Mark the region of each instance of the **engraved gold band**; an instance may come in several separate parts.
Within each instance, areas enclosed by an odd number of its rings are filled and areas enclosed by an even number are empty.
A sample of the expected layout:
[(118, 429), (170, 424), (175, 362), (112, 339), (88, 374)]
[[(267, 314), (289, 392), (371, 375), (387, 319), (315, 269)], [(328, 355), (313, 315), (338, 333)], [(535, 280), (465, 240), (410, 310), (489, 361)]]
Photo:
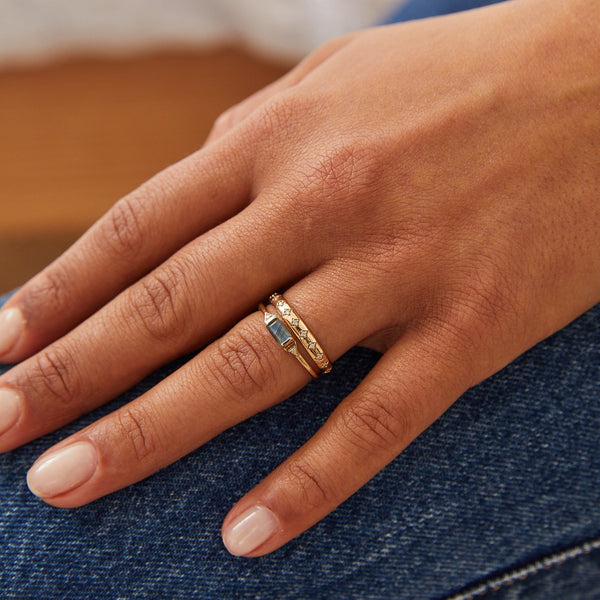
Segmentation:
[(265, 324), (268, 330), (274, 338), (285, 351), (293, 355), (311, 375), (314, 379), (318, 377), (317, 373), (313, 367), (308, 363), (298, 350), (297, 344), (288, 328), (282, 322), (279, 318), (266, 310), (265, 306), (261, 303), (258, 308), (263, 312)]
[(288, 328), (300, 342), (316, 365), (321, 373), (327, 373), (332, 370), (332, 365), (323, 349), (300, 316), (296, 312), (280, 293), (275, 293), (270, 296), (269, 300), (274, 307), (281, 319), (287, 324)]

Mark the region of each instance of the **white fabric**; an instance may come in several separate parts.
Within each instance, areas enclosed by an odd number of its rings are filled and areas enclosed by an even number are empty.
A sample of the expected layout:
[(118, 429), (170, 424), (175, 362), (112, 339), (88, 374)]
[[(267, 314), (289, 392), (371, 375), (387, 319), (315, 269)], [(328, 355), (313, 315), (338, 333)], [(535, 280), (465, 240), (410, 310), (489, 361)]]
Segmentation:
[(242, 42), (261, 52), (278, 57), (298, 59), (329, 38), (377, 23), (394, 7), (403, 4), (402, 0), (0, 0), (0, 64), (45, 60), (62, 54), (128, 52), (168, 46), (199, 46), (234, 41)]

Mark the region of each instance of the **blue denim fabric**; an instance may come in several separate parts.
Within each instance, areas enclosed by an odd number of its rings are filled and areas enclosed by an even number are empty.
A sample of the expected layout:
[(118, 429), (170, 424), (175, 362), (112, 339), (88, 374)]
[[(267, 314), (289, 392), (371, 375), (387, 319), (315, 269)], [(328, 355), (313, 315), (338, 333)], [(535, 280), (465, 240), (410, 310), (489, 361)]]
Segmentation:
[(506, 0), (412, 0), (391, 13), (386, 20), (387, 23), (392, 23), (436, 16), (477, 8), (501, 2)]
[(461, 599), (600, 599), (600, 304), (574, 322), (465, 395), (397, 459), (321, 523), (271, 555), (258, 559), (234, 558), (225, 551), (219, 536), (220, 523), (232, 504), (306, 440), (378, 360), (378, 353), (357, 347), (338, 360), (333, 371), (278, 406), (240, 424), (155, 476), (85, 507), (67, 511), (47, 506), (27, 492), (24, 474), (37, 455), (57, 441), (148, 389), (178, 365), (162, 369), (109, 405), (60, 430), (0, 458), (0, 597), (13, 599), (120, 598), (411, 599), (436, 600), (472, 587)]

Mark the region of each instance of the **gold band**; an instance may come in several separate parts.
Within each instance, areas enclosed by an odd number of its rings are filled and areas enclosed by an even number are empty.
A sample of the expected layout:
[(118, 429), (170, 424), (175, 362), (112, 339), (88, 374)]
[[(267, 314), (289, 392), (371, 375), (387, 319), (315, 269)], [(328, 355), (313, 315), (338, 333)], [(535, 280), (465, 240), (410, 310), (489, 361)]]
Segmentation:
[(318, 377), (317, 373), (301, 354), (298, 350), (296, 342), (292, 334), (284, 323), (276, 316), (266, 310), (265, 306), (261, 303), (258, 308), (263, 312), (265, 325), (270, 333), (283, 349), (294, 356), (310, 374), (314, 378)]
[(327, 373), (332, 370), (332, 365), (323, 349), (318, 342), (312, 333), (301, 318), (280, 293), (275, 293), (270, 296), (269, 300), (274, 307), (281, 318), (306, 350), (318, 368), (321, 373)]

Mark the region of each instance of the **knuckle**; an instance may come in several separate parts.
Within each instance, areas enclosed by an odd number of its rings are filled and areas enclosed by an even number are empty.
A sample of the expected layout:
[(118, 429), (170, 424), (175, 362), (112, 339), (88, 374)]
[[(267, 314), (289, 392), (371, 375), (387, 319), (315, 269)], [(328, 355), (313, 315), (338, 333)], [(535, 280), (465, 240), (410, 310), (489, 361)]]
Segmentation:
[(81, 394), (82, 388), (80, 374), (70, 352), (62, 346), (54, 345), (43, 350), (35, 356), (35, 369), (30, 377), (30, 383), (34, 390), (44, 395), (49, 395), (56, 400), (66, 405), (72, 404)]
[(103, 222), (102, 233), (102, 243), (107, 245), (115, 255), (125, 259), (136, 257), (143, 246), (146, 238), (146, 233), (142, 224), (144, 219), (143, 215), (146, 210), (147, 203), (141, 199), (139, 193), (133, 192), (120, 200), (113, 206)]
[(218, 116), (213, 125), (211, 133), (211, 136), (222, 135), (234, 127), (240, 119), (238, 116), (239, 110), (238, 105), (235, 105), (226, 110)]
[(517, 335), (522, 308), (516, 287), (511, 281), (510, 275), (498, 260), (480, 254), (474, 266), (466, 266), (464, 274), (457, 283), (456, 288), (442, 305), (444, 311), (438, 315), (439, 319), (445, 321), (447, 327), (458, 341), (464, 351), (485, 347), (490, 335), (498, 335), (505, 331), (511, 331), (513, 335)]
[(209, 354), (210, 368), (219, 384), (227, 396), (240, 401), (245, 401), (251, 397), (262, 394), (275, 377), (275, 360), (263, 332), (256, 327), (251, 330), (240, 327), (233, 330), (215, 343), (213, 351)]
[(289, 194), (290, 209), (300, 214), (309, 210), (320, 217), (331, 215), (332, 209), (349, 210), (348, 216), (362, 223), (367, 216), (367, 212), (372, 209), (372, 203), (363, 201), (367, 194), (372, 194), (381, 184), (382, 161), (377, 160), (377, 152), (358, 139), (350, 138), (335, 141), (319, 154), (312, 157), (309, 162), (299, 161), (299, 165), (290, 179)]
[(140, 407), (129, 406), (125, 406), (118, 411), (116, 424), (117, 432), (122, 439), (126, 440), (133, 452), (137, 460), (141, 462), (149, 456), (155, 453), (157, 444), (156, 441), (157, 437), (151, 420)]
[(44, 307), (44, 312), (59, 313), (67, 309), (69, 300), (68, 301), (69, 278), (61, 262), (57, 261), (39, 274), (31, 283), (28, 287), (24, 302), (28, 307), (27, 312), (34, 315), (43, 312), (39, 309), (40, 305)]
[(297, 121), (301, 112), (298, 97), (288, 91), (279, 93), (258, 107), (252, 114), (250, 121), (252, 129), (258, 137), (264, 140), (278, 141), (288, 136), (292, 128)]
[(288, 465), (286, 465), (286, 480), (295, 488), (299, 490), (304, 500), (305, 504), (313, 508), (317, 508), (329, 503), (329, 497), (328, 488), (320, 479), (314, 469), (304, 462), (297, 461), (293, 461)]
[(460, 303), (469, 321), (472, 317), (475, 323), (480, 322), (483, 324), (488, 324), (497, 321), (504, 310), (506, 303), (506, 291), (503, 287), (502, 283), (494, 279), (490, 279), (484, 276), (482, 277), (480, 272), (472, 281), (470, 285), (466, 286), (463, 291)]
[(124, 197), (115, 204), (104, 218), (99, 221), (99, 234), (96, 238), (98, 244), (102, 245), (101, 250), (109, 249), (114, 256), (127, 260), (138, 258), (139, 254), (153, 238), (154, 230), (161, 214), (168, 210), (167, 200), (172, 197), (177, 183), (169, 169), (160, 173)]
[(370, 162), (363, 156), (364, 152), (359, 149), (356, 141), (352, 140), (347, 142), (342, 142), (332, 146), (316, 158), (307, 172), (303, 174), (307, 181), (309, 186), (322, 190), (346, 194), (350, 189), (355, 190), (369, 186), (362, 181), (369, 175), (371, 168)]
[(184, 267), (180, 265), (178, 259), (173, 259), (154, 272), (143, 278), (131, 291), (130, 305), (139, 324), (151, 339), (160, 342), (166, 342), (178, 340), (185, 334), (188, 329), (186, 298), (190, 297), (188, 293)]
[(360, 448), (369, 450), (376, 449), (388, 452), (402, 444), (408, 439), (410, 431), (408, 419), (405, 411), (401, 411), (396, 407), (392, 407), (377, 390), (373, 390), (359, 401), (351, 405), (343, 414), (343, 432), (346, 438)]

